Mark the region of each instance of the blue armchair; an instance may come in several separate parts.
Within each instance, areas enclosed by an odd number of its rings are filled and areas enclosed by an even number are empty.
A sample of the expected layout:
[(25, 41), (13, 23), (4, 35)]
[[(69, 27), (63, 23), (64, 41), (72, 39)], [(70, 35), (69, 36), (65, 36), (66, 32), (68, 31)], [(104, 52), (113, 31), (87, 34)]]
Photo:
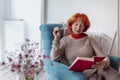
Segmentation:
[[(84, 75), (79, 72), (74, 72), (69, 70), (68, 68), (69, 67), (65, 65), (55, 61), (51, 61), (51, 59), (49, 58), (45, 58), (44, 61), (44, 68), (46, 72), (46, 79), (49, 80), (87, 80), (84, 76)], [(52, 43), (53, 37), (53, 36), (52, 32), (54, 27), (59, 26), (57, 27), (62, 27), (62, 24), (42, 24), (39, 28), (41, 32), (42, 46), (44, 55), (47, 57), (49, 57)], [(110, 56), (109, 54), (110, 62), (111, 66), (115, 69), (118, 70), (118, 69), (120, 65), (120, 58), (119, 58), (115, 56)], [(63, 35), (63, 31), (61, 31), (61, 35), (62, 33), (61, 38)]]

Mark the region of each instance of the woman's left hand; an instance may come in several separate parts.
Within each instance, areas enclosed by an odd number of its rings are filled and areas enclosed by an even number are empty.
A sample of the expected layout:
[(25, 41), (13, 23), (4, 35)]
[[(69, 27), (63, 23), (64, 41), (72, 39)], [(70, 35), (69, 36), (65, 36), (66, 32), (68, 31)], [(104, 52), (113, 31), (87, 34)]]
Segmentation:
[(103, 69), (102, 70), (105, 68), (106, 64), (106, 62), (105, 61), (100, 61), (102, 62), (96, 62), (96, 64), (92, 65), (91, 68)]

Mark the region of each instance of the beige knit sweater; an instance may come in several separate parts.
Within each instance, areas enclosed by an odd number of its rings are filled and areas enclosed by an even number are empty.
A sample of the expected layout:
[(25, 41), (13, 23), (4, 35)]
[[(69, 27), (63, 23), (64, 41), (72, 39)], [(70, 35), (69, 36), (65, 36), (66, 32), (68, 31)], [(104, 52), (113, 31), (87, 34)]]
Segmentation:
[[(87, 57), (92, 58), (94, 56), (99, 56), (104, 55), (102, 52), (101, 48), (100, 47), (94, 39), (88, 36), (78, 39), (74, 39), (69, 35), (67, 36), (66, 36), (59, 40), (55, 40), (55, 38), (52, 43), (51, 55), (50, 55), (52, 60), (59, 60), (63, 63), (69, 66), (70, 66), (77, 57)], [(103, 60), (106, 61), (106, 66), (104, 67), (108, 67), (110, 62), (109, 61), (108, 57), (107, 57)]]

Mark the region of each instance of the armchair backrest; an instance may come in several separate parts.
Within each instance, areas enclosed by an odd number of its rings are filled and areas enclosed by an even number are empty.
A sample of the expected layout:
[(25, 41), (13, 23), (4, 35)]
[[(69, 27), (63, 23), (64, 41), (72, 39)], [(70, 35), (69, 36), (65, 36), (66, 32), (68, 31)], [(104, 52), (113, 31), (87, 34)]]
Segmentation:
[[(50, 54), (51, 47), (53, 38), (53, 32), (52, 34), (54, 27), (58, 26), (56, 27), (61, 27), (64, 25), (60, 24), (42, 24), (39, 29), (40, 29), (42, 38), (41, 39), (43, 44), (42, 45), (43, 50), (43, 54), (49, 56)], [(61, 35), (62, 33), (61, 38), (63, 35), (63, 31), (61, 31)]]

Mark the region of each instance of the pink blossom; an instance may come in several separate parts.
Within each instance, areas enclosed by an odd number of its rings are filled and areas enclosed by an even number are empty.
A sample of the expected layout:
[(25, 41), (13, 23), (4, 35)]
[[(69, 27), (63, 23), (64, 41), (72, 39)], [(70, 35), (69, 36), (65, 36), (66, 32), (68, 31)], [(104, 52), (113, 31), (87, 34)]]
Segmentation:
[(2, 65), (5, 65), (5, 62), (2, 62)]
[[(29, 39), (25, 39), (25, 43), (22, 44), (20, 48), (21, 49), (16, 49), (12, 52), (6, 52), (8, 53), (8, 57), (7, 58), (10, 63), (11, 63), (11, 67), (10, 71), (12, 72), (23, 73), (24, 71), (25, 75), (26, 75), (30, 77), (33, 77), (35, 73), (39, 73), (41, 70), (42, 68), (43, 70), (44, 63), (42, 59), (40, 58), (50, 58), (50, 57), (45, 55), (41, 56), (40, 53), (40, 52), (43, 50), (39, 48), (39, 43), (35, 42), (30, 42), (30, 41)], [(2, 62), (2, 65), (5, 65), (5, 62)], [(15, 56), (10, 56), (10, 55), (14, 55)]]
[(8, 58), (9, 62), (12, 62), (13, 59), (9, 57)]

